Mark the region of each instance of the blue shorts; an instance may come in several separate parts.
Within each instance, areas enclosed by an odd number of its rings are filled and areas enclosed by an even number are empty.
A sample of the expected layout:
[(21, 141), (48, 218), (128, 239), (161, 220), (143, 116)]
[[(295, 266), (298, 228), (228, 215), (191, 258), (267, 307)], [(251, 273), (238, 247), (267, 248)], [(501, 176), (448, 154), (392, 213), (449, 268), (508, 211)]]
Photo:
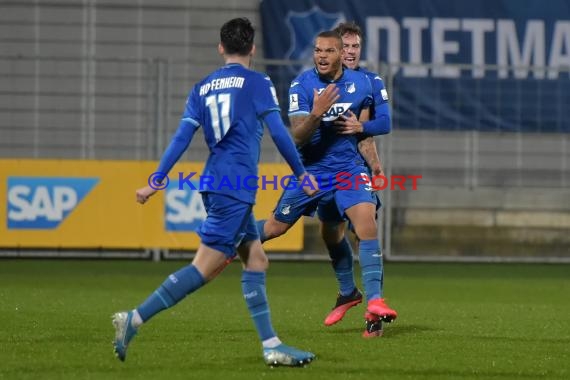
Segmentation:
[(320, 190), (312, 197), (306, 195), (296, 179), (292, 180), (289, 185), (292, 189), (285, 189), (274, 211), (275, 220), (292, 225), (303, 216), (313, 216), (318, 207), (318, 215), (320, 220), (330, 222), (340, 222), (346, 219), (345, 210), (357, 204), (365, 202), (376, 203), (375, 195), (370, 187), (357, 181), (361, 173), (366, 173), (366, 169), (358, 164), (351, 171), (329, 175), (315, 175), (319, 181)]
[(324, 222), (341, 222), (347, 220), (346, 211), (348, 208), (361, 203), (371, 203), (376, 204), (376, 209), (378, 209), (380, 204), (380, 200), (375, 192), (365, 189), (367, 188), (363, 186), (358, 188), (356, 187), (344, 190), (336, 190), (332, 197), (328, 197), (318, 204), (318, 215), (320, 220)]
[(283, 192), (273, 212), (274, 216), (276, 220), (293, 226), (302, 216), (312, 216), (314, 215), (320, 200), (324, 198), (331, 198), (335, 190), (334, 186), (327, 189), (321, 189), (312, 197), (308, 196), (299, 185), (298, 180), (292, 179), (289, 184), (292, 188), (290, 189), (286, 188)]
[(201, 242), (211, 248), (223, 252), (226, 257), (233, 258), (236, 254), (236, 248), (242, 243), (259, 239), (259, 237), (252, 210), (253, 205), (248, 203), (242, 202), (226, 195), (213, 193), (203, 192), (202, 199), (207, 213), (207, 217), (200, 227), (198, 234), (201, 238)]

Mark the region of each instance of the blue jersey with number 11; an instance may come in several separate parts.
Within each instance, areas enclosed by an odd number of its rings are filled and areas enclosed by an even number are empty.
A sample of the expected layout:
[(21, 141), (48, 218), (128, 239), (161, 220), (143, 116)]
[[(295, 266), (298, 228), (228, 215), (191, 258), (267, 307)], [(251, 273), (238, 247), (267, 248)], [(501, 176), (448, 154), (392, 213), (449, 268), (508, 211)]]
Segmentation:
[(306, 169), (313, 174), (333, 174), (352, 171), (356, 165), (364, 165), (357, 146), (359, 139), (357, 135), (343, 135), (336, 132), (334, 122), (340, 115), (345, 114), (350, 109), (358, 118), (362, 110), (371, 106), (373, 97), (371, 83), (365, 74), (352, 70), (344, 68), (342, 76), (335, 81), (330, 81), (321, 77), (315, 69), (305, 71), (292, 81), (289, 92), (289, 116), (308, 115), (312, 109), (315, 88), (320, 94), (329, 83), (335, 83), (339, 90), (340, 97), (324, 115), (319, 126), (308, 142), (298, 148), (302, 156)]
[(263, 127), (260, 121), (267, 112), (280, 111), (273, 84), (267, 76), (246, 68), (239, 64), (227, 64), (214, 72), (195, 85), (189, 96), (182, 119), (197, 127), (203, 127), (206, 142), (211, 153), (202, 174), (213, 179), (212, 185), (202, 190), (206, 191), (225, 194), (248, 203), (254, 203), (255, 191), (252, 187), (257, 185), (255, 179), (246, 183), (251, 184), (244, 188), (244, 179), (248, 176), (257, 176), (258, 171), (257, 166), (260, 155), (260, 143), (263, 133)]

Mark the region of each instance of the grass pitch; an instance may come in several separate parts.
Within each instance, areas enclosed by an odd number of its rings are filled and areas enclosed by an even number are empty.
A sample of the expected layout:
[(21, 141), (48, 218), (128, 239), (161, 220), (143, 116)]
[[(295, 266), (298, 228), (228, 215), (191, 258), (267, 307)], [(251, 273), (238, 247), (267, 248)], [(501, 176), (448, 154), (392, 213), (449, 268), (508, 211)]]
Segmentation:
[(317, 353), (317, 360), (305, 368), (269, 368), (264, 365), (258, 340), (241, 294), (241, 265), (233, 264), (217, 279), (173, 308), (160, 314), (142, 328), (130, 347), (126, 363), (119, 362), (112, 354), (113, 330), (110, 317), (113, 312), (137, 306), (170, 273), (185, 264), (181, 262), (0, 260), (0, 379), (11, 379), (368, 379), (570, 379), (570, 265), (414, 264), (385, 264), (385, 292), (390, 304), (399, 312), (399, 320), (385, 327), (384, 337), (366, 340), (362, 338), (364, 306), (360, 305), (349, 312), (343, 321), (332, 327), (324, 327), (323, 320), (335, 301), (336, 282), (328, 263), (272, 263), (268, 276), (268, 293), (275, 328), (283, 342)]

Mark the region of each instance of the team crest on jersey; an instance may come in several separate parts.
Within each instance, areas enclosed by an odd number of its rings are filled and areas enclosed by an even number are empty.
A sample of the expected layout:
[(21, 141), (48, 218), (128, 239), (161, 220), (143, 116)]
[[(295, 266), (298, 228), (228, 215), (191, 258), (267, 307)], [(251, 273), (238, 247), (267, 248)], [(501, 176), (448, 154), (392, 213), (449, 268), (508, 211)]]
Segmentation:
[(349, 82), (345, 83), (345, 89), (347, 93), (354, 93), (356, 90), (355, 83), (353, 82)]
[(291, 205), (284, 205), (281, 210), (281, 213), (284, 215), (288, 215), (290, 212)]

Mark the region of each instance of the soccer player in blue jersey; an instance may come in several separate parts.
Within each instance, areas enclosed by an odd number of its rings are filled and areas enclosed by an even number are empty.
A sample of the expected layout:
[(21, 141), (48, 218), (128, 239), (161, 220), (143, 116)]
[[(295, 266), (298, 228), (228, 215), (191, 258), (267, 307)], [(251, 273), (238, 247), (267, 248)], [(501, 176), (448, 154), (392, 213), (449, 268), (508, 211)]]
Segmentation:
[[(359, 254), (367, 302), (367, 325), (380, 324), (379, 330), (363, 332), (365, 337), (381, 335), (381, 320), (391, 321), (397, 317), (397, 313), (386, 305), (382, 296), (382, 264), (375, 219), (376, 209), (376, 197), (369, 185), (359, 187), (356, 180), (349, 189), (339, 189), (338, 173), (348, 174), (352, 179), (367, 177), (365, 164), (358, 150), (359, 143), (368, 136), (389, 132), (389, 112), (387, 119), (376, 114), (374, 120), (366, 121), (375, 98), (371, 82), (365, 74), (341, 67), (344, 54), (342, 40), (336, 31), (320, 33), (315, 42), (314, 57), (315, 68), (304, 72), (291, 83), (289, 113), (291, 120), (291, 132), (307, 167), (319, 178), (329, 178), (326, 190), (321, 182), (321, 191), (317, 197), (310, 199), (295, 190), (285, 190), (274, 212), (267, 221), (258, 221), (262, 242), (282, 235), (303, 215), (313, 215), (317, 206), (319, 217), (323, 223), (322, 233), (328, 248), (340, 287), (340, 293), (332, 313), (325, 320), (325, 325), (331, 325), (339, 321), (349, 308), (361, 302), (362, 295), (355, 285), (352, 270), (352, 252), (344, 234), (344, 218), (349, 218), (359, 239)], [(375, 171), (381, 168), (375, 152), (378, 167), (374, 167)]]
[[(198, 231), (201, 243), (191, 264), (173, 273), (141, 304), (135, 310), (115, 313), (112, 320), (116, 330), (114, 349), (120, 360), (125, 361), (128, 346), (141, 325), (163, 310), (171, 307), (212, 280), (235, 255), (236, 250), (243, 262), (242, 292), (261, 341), (264, 361), (269, 365), (299, 366), (311, 362), (315, 357), (312, 353), (299, 350), (282, 343), (272, 327), (265, 286), (265, 277), (268, 261), (258, 236), (252, 211), (257, 190), (252, 186), (219, 186), (228, 181), (233, 184), (248, 176), (256, 176), (264, 122), (278, 148), (297, 177), (305, 184), (302, 191), (309, 197), (317, 191), (317, 184), (314, 178), (306, 172), (293, 143), (280, 117), (279, 108), (273, 85), (268, 77), (249, 69), (254, 50), (254, 30), (248, 19), (239, 18), (228, 21), (221, 28), (218, 50), (225, 60), (225, 65), (212, 73), (195, 85), (189, 95), (178, 129), (160, 162), (158, 172), (167, 174), (188, 147), (196, 130), (201, 126), (210, 152), (203, 174), (214, 178), (214, 183), (201, 193), (208, 216)], [(136, 191), (137, 202), (144, 204), (157, 191), (148, 185)]]
[[(365, 134), (359, 145), (359, 150), (367, 164), (368, 173), (371, 178), (384, 175), (380, 159), (372, 135), (382, 135), (391, 132), (391, 120), (388, 102), (388, 95), (382, 80), (378, 74), (366, 70), (359, 66), (362, 46), (362, 33), (360, 27), (353, 22), (340, 23), (334, 30), (342, 37), (344, 51), (343, 62), (345, 67), (364, 73), (372, 83), (374, 101), (370, 109), (370, 118), (376, 120), (374, 124), (370, 123), (362, 125), (363, 129), (357, 128), (358, 133), (364, 132), (366, 127), (377, 130)], [(336, 303), (331, 312), (325, 320), (325, 325), (332, 325), (341, 320), (349, 309), (359, 303), (362, 297), (361, 292), (357, 289), (352, 275), (353, 271), (352, 266), (353, 261), (351, 248), (344, 233), (345, 229), (345, 223), (336, 223), (323, 222), (321, 226), (321, 233), (328, 248), (339, 284), (339, 291)], [(364, 332), (365, 337), (382, 336), (382, 320), (367, 312), (365, 318), (366, 328)], [(381, 206), (380, 197), (376, 194), (376, 205), (377, 211)], [(381, 295), (383, 291), (383, 266), (381, 262)]]

